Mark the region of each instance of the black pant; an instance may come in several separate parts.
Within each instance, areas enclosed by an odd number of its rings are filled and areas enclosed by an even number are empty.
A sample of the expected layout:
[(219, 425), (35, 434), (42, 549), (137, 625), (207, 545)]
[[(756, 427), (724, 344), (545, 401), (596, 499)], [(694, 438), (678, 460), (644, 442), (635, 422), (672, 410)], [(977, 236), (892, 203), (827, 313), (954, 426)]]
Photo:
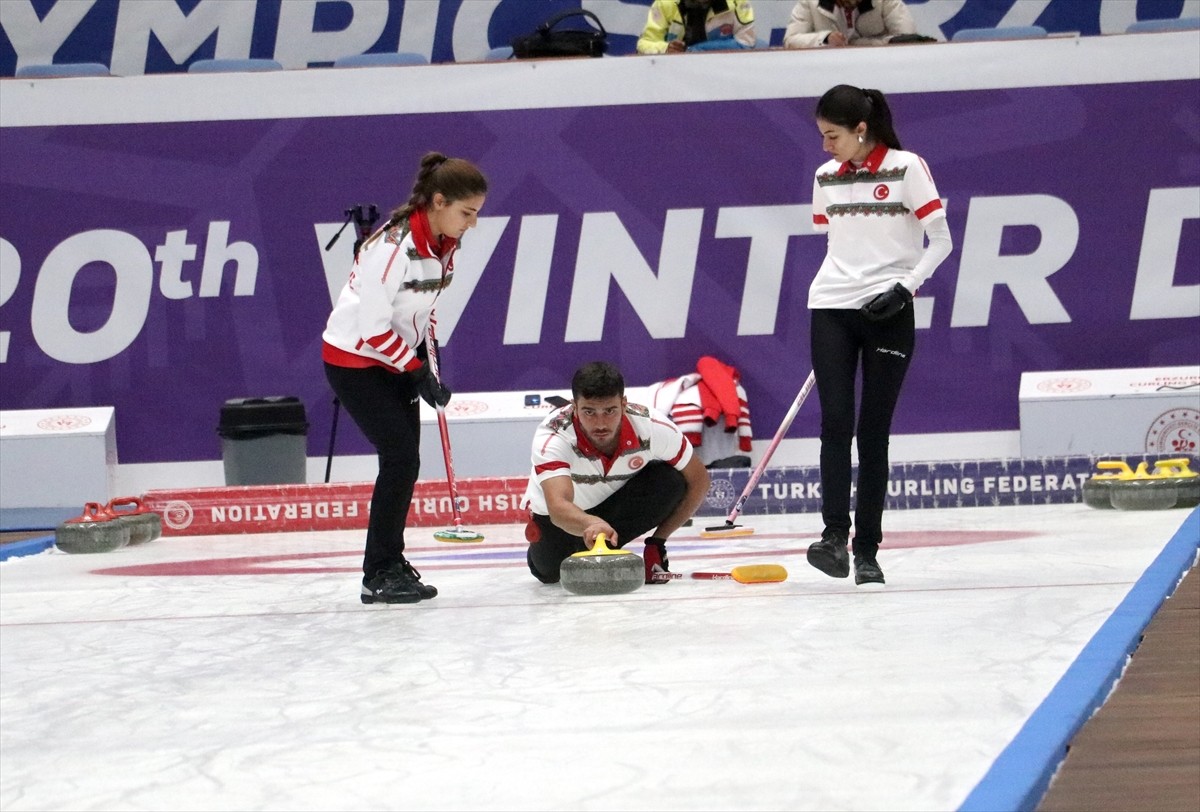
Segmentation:
[[(609, 523), (616, 532), (618, 539), (616, 546), (621, 547), (658, 526), (676, 509), (686, 493), (686, 481), (682, 473), (662, 461), (653, 461), (601, 504), (586, 511)], [(561, 562), (569, 556), (588, 549), (582, 537), (572, 535), (553, 524), (549, 516), (535, 513), (531, 516), (541, 537), (538, 541), (530, 543), (527, 554), (527, 561), (532, 574), (545, 584), (559, 582)]]
[[(856, 549), (872, 551), (882, 542), (882, 517), (886, 496), (889, 467), (888, 450), (892, 416), (914, 348), (915, 334), (913, 310), (910, 306), (891, 318), (881, 322), (870, 322), (858, 310), (814, 310), (811, 314), (811, 351), (821, 409), (821, 437), (820, 464), (823, 520), (827, 528), (850, 531), (851, 439), (857, 435), (859, 464), (854, 523)], [(855, 428), (855, 396), (857, 369), (862, 360), (861, 411)]]
[(420, 429), (420, 407), (412, 374), (395, 374), (381, 367), (354, 369), (325, 364), (326, 377), (338, 400), (377, 451), (379, 468), (372, 495), (363, 565), (364, 582), (379, 572), (403, 561), (404, 532), (414, 490), (420, 471), (419, 443)]

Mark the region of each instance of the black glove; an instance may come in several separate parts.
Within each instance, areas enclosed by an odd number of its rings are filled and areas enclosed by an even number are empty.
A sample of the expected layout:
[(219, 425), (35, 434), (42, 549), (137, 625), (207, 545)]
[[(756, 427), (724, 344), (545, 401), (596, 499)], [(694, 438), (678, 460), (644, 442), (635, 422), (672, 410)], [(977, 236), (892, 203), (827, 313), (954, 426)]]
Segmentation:
[(893, 288), (880, 294), (859, 309), (869, 321), (881, 321), (891, 318), (900, 312), (913, 301), (913, 296), (904, 286), (896, 282)]
[(433, 408), (446, 406), (451, 398), (452, 392), (431, 373), (427, 363), (412, 372), (418, 393), (423, 400)]
[(666, 583), (666, 580), (656, 577), (657, 573), (669, 573), (669, 563), (664, 539), (653, 537), (646, 538), (643, 558), (645, 566), (645, 584)]

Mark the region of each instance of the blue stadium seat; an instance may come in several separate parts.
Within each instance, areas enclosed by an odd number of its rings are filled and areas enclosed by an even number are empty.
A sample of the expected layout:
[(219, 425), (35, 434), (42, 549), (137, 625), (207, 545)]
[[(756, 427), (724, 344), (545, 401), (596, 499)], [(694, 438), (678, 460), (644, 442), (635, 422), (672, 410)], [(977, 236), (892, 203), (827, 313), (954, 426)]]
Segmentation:
[(422, 54), (414, 52), (391, 52), (387, 53), (365, 53), (349, 55), (337, 58), (333, 63), (333, 67), (389, 66), (423, 64), (430, 64), (430, 60)]
[(277, 61), (273, 59), (257, 58), (218, 58), (196, 60), (188, 66), (188, 73), (246, 72), (255, 72), (281, 70), (283, 66)]
[(15, 78), (44, 78), (94, 76), (111, 76), (108, 66), (101, 63), (60, 63), (58, 64), (40, 64), (22, 65), (16, 68), (14, 74)]
[(1200, 17), (1182, 17), (1180, 18), (1141, 20), (1130, 24), (1126, 29), (1126, 33), (1140, 33), (1174, 31), (1200, 30)]
[(950, 42), (1005, 40), (1037, 38), (1046, 38), (1048, 33), (1045, 27), (1034, 25), (1026, 26), (1006, 26), (991, 28), (974, 28), (960, 29), (952, 35)]

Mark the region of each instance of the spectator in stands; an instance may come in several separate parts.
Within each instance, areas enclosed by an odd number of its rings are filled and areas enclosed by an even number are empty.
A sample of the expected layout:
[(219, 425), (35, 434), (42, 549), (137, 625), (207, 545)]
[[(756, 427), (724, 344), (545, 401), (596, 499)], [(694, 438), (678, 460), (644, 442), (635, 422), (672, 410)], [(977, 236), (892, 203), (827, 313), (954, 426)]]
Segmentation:
[(615, 365), (594, 361), (579, 368), (572, 379), (572, 401), (549, 414), (535, 432), (531, 452), (532, 472), (522, 504), (532, 513), (526, 528), (528, 567), (538, 580), (548, 584), (559, 582), (561, 562), (570, 555), (590, 549), (601, 532), (611, 546), (622, 547), (648, 531), (654, 534), (645, 540), (646, 583), (655, 583), (654, 573), (669, 571), (665, 542), (672, 533), (687, 522), (706, 497), (710, 481), (708, 471), (680, 429), (659, 411), (626, 401), (624, 379)]
[(800, 49), (827, 46), (833, 47), (888, 44), (898, 37), (900, 41), (933, 40), (918, 35), (911, 15), (903, 0), (798, 0), (793, 8), (782, 42), (785, 48)]
[(641, 54), (683, 53), (689, 51), (746, 49), (756, 47), (757, 41), (754, 26), (754, 16), (749, 0), (654, 0), (649, 10), (647, 23), (637, 43), (637, 52)]
[(453, 256), (464, 233), (475, 225), (487, 191), (487, 181), (477, 167), (467, 161), (432, 152), (424, 155), (408, 202), (396, 209), (386, 224), (365, 240), (356, 255), (353, 270), (333, 309), (323, 334), (322, 358), (327, 379), (338, 400), (378, 452), (379, 470), (372, 494), (364, 557), (361, 597), (362, 603), (413, 603), (436, 596), (437, 588), (421, 583), (419, 572), (404, 558), (404, 531), (419, 470), (420, 396), (432, 405), (448, 403), (451, 392), (431, 373), (427, 362), (435, 299), (453, 278)]
[[(914, 293), (951, 252), (952, 243), (940, 197), (924, 159), (901, 148), (886, 99), (880, 91), (840, 84), (822, 95), (814, 114), (824, 149), (833, 158), (817, 168), (813, 182), (813, 228), (828, 235), (826, 255), (809, 288), (810, 350), (821, 410), (820, 461), (823, 531), (821, 540), (807, 548), (808, 563), (832, 577), (848, 577), (850, 566), (847, 548), (851, 524), (851, 441), (856, 439), (859, 460), (854, 521), (853, 557), (856, 584), (882, 584), (885, 580), (876, 556), (880, 544), (889, 470), (888, 449), (892, 417), (915, 346)], [(856, 411), (856, 387), (862, 392)], [(861, 366), (861, 387), (855, 385)]]

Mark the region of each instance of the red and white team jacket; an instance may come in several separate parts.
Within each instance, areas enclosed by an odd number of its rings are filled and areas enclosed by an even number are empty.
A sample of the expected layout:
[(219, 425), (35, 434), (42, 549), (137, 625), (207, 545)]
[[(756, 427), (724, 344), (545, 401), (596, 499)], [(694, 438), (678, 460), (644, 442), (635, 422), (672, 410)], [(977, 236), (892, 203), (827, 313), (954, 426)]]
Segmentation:
[(702, 447), (705, 428), (720, 425), (725, 433), (737, 433), (737, 448), (749, 454), (752, 447), (752, 429), (747, 397), (736, 368), (725, 364), (712, 356), (704, 356), (697, 362), (697, 371), (651, 385), (650, 389), (651, 405), (669, 416), (694, 446)]
[(399, 372), (417, 369), (423, 363), (414, 351), (426, 339), (430, 324), (434, 322), (433, 309), (439, 294), (453, 279), (453, 257), (458, 241), (447, 236), (435, 243), (425, 212), (417, 209), (408, 219), (373, 236), (361, 249), (352, 272), (331, 313), (323, 336), (322, 359), (331, 365), (357, 368), (380, 366)]
[(543, 481), (559, 476), (570, 475), (574, 488), (573, 504), (586, 511), (598, 505), (622, 487), (650, 461), (661, 460), (681, 471), (686, 467), (693, 454), (692, 446), (674, 424), (660, 412), (640, 404), (628, 403), (620, 429), (619, 445), (612, 457), (605, 456), (590, 443), (574, 419), (574, 404), (569, 404), (550, 413), (541, 423), (535, 432), (532, 449), (532, 472), (521, 506), (541, 515), (549, 514), (542, 486)]

